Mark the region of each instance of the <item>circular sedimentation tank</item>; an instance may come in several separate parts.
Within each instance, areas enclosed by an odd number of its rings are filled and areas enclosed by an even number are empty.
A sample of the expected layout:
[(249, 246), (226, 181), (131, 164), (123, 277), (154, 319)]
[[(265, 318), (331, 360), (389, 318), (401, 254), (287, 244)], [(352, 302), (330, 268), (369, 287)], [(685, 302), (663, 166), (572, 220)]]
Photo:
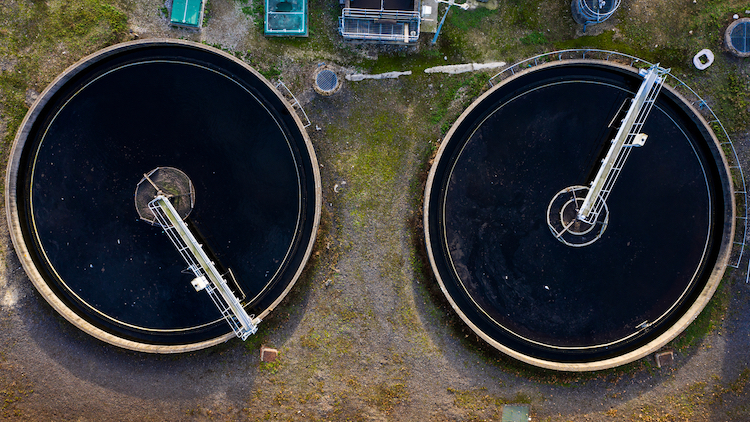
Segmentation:
[(196, 43), (171, 40), (153, 40), (120, 44), (86, 57), (59, 76), (30, 109), (16, 137), (8, 167), (6, 198), (11, 237), (21, 262), (36, 288), (59, 313), (82, 330), (104, 341), (132, 350), (160, 353), (172, 353), (200, 349), (234, 338), (234, 333), (208, 295), (193, 288), (190, 281), (195, 277), (160, 225), (150, 217), (147, 204), (158, 191), (170, 197), (176, 209), (247, 312), (262, 320), (277, 306), (299, 278), (312, 250), (319, 221), (321, 198), (319, 169), (313, 148), (296, 113), (258, 72), (230, 55)]
[(681, 96), (665, 85), (641, 131), (649, 136), (646, 143), (631, 154), (608, 198), (599, 226), (591, 225), (570, 229), (571, 240), (559, 239), (552, 232), (553, 223), (570, 224), (576, 217), (565, 210), (576, 207), (575, 200), (556, 200), (566, 191), (587, 190), (619, 126), (614, 120), (628, 99), (634, 97), (643, 79), (635, 69), (608, 62), (574, 60), (538, 66), (512, 76), (483, 95), (464, 112), (445, 137), (428, 177), (424, 210), (425, 232), (430, 263), (442, 290), (457, 313), (470, 328), (495, 348), (526, 363), (557, 370), (582, 371), (610, 368), (638, 359), (660, 348), (687, 327), (709, 301), (726, 268), (734, 232), (734, 200), (729, 170), (718, 142), (704, 120)]

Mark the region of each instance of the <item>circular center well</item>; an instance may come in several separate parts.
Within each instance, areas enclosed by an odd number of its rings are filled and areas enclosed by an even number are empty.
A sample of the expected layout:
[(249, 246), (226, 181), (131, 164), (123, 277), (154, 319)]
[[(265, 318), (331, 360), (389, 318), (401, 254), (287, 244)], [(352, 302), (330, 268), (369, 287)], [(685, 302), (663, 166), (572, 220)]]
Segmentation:
[(555, 238), (568, 246), (579, 247), (587, 246), (600, 239), (608, 224), (609, 218), (609, 211), (605, 202), (601, 211), (591, 222), (580, 219), (578, 213), (583, 204), (589, 189), (583, 186), (572, 186), (562, 190), (553, 197), (547, 209), (547, 224)]

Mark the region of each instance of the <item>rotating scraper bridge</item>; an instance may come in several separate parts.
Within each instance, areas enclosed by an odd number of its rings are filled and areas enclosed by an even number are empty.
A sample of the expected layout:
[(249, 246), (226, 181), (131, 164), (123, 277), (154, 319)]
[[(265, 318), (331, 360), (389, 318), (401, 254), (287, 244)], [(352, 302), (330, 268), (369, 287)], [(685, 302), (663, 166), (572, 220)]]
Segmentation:
[(261, 321), (248, 314), (237, 298), (229, 288), (226, 282), (189, 229), (167, 197), (161, 193), (150, 202), (149, 206), (159, 224), (172, 242), (175, 247), (188, 265), (188, 269), (195, 275), (195, 279), (191, 282), (196, 291), (205, 290), (236, 335), (243, 340), (257, 332), (257, 324)]
[[(643, 146), (648, 136), (640, 132), (660, 91), (669, 70), (654, 65), (649, 70), (643, 69), (640, 72), (644, 79), (634, 98), (629, 98), (624, 101), (608, 126), (610, 128), (619, 117), (626, 104), (630, 101), (630, 106), (621, 121), (617, 132), (594, 178), (588, 187), (578, 186), (571, 186), (562, 190), (552, 199), (547, 212), (547, 223), (555, 238), (569, 246), (580, 247), (589, 245), (600, 238), (607, 226), (609, 217), (606, 202), (633, 148)], [(579, 193), (585, 194), (584, 198), (578, 197)]]
[[(728, 266), (732, 268), (739, 268), (743, 261), (747, 244), (748, 229), (747, 190), (744, 174), (735, 146), (728, 132), (716, 114), (702, 97), (677, 76), (669, 72), (668, 76), (676, 82), (671, 87), (684, 97), (685, 101), (700, 112), (718, 136), (720, 144), (725, 153), (732, 176), (732, 181), (737, 209), (742, 211), (735, 216), (736, 231), (732, 241), (733, 247)], [(566, 49), (541, 54), (514, 63), (492, 76), (489, 80), (489, 86), (494, 86), (524, 70), (530, 69), (543, 64), (573, 60), (596, 60), (609, 61), (643, 69), (657, 65), (646, 60), (630, 55), (614, 51), (597, 49)], [(746, 268), (746, 284), (750, 284), (750, 258)]]

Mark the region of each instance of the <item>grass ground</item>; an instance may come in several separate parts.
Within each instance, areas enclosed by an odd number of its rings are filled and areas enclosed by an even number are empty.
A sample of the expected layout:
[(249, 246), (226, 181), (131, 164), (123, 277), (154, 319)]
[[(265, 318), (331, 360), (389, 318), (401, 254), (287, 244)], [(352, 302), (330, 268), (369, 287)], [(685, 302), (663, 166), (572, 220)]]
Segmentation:
[[(3, 244), (5, 267), (1, 319), (4, 337), (0, 345), (0, 394), (3, 416), (12, 419), (95, 419), (296, 420), (498, 420), (503, 403), (530, 403), (536, 420), (613, 420), (652, 421), (749, 420), (747, 351), (750, 303), (743, 270), (728, 274), (716, 295), (694, 324), (668, 346), (677, 352), (674, 366), (658, 370), (649, 357), (617, 369), (585, 374), (558, 373), (531, 367), (498, 353), (480, 340), (455, 316), (435, 284), (424, 255), (420, 213), (425, 176), (438, 143), (460, 112), (487, 88), (488, 74), (426, 75), (423, 68), (446, 63), (497, 61), (511, 62), (554, 49), (595, 48), (622, 51), (669, 67), (708, 100), (736, 142), (747, 167), (749, 108), (750, 61), (728, 56), (721, 45), (722, 31), (736, 13), (743, 15), (750, 6), (739, 0), (626, 0), (611, 21), (583, 30), (571, 20), (568, 0), (492, 0), (468, 11), (453, 8), (436, 46), (425, 37), (413, 47), (345, 44), (336, 33), (337, 4), (328, 0), (310, 0), (310, 37), (305, 39), (265, 39), (259, 28), (261, 0), (211, 0), (209, 20), (202, 33), (168, 28), (166, 16), (171, 3), (152, 0), (0, 0), (0, 130), (3, 161), (29, 104), (66, 66), (102, 47), (139, 36), (186, 38), (227, 50), (259, 69), (266, 77), (283, 79), (302, 100), (316, 129), (310, 133), (322, 166), (325, 205), (317, 246), (303, 278), (285, 302), (262, 324), (260, 333), (243, 344), (235, 341), (207, 351), (167, 358), (111, 350), (57, 320), (19, 273), (7, 235)], [(337, 66), (342, 72), (412, 70), (413, 75), (395, 80), (347, 83), (339, 94), (325, 98), (312, 93), (309, 76), (322, 61)], [(716, 52), (716, 62), (703, 73), (691, 66), (692, 55), (704, 47)], [(272, 364), (258, 363), (257, 352), (260, 343), (280, 348), (280, 360)], [(179, 394), (168, 388), (169, 383), (185, 387)]]

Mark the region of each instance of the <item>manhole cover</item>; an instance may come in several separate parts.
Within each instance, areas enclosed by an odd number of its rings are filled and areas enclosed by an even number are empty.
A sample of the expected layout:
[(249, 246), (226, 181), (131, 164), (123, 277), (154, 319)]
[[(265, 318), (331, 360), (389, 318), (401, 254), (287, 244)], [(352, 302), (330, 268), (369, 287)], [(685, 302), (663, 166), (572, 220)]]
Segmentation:
[(338, 90), (340, 86), (340, 82), (338, 77), (336, 73), (332, 70), (328, 68), (322, 68), (317, 71), (315, 77), (315, 90), (319, 93), (323, 95), (330, 95), (334, 93)]
[(725, 39), (728, 47), (733, 54), (740, 57), (746, 57), (750, 56), (750, 18), (743, 18), (735, 21), (728, 27), (725, 35)]

